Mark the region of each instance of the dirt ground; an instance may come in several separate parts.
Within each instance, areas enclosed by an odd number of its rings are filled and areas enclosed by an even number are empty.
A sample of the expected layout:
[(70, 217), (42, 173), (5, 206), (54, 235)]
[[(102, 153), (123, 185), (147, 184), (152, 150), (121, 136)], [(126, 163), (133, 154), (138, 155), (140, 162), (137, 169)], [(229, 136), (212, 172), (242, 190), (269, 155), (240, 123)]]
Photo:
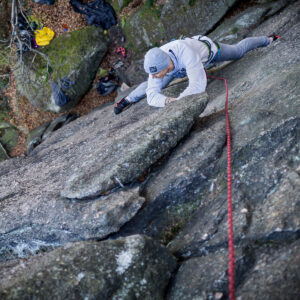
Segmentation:
[[(26, 152), (26, 140), (29, 132), (44, 123), (53, 120), (64, 113), (59, 114), (41, 111), (37, 109), (24, 97), (18, 94), (14, 78), (12, 73), (10, 80), (10, 85), (5, 91), (5, 96), (10, 99), (9, 104), (11, 111), (8, 116), (7, 120), (18, 128), (20, 132), (17, 146), (10, 153), (11, 157), (20, 156)], [(85, 16), (78, 13), (75, 13), (68, 0), (56, 0), (53, 5), (41, 5), (31, 2), (24, 9), (28, 13), (37, 17), (43, 25), (52, 29), (57, 37), (65, 33), (64, 28), (67, 28), (67, 32), (71, 32), (87, 26)], [(100, 67), (109, 71), (118, 60), (122, 61), (124, 65), (129, 65), (131, 60), (131, 55), (128, 50), (126, 58), (116, 53), (117, 47), (124, 46), (121, 40), (122, 34), (122, 28), (118, 25), (107, 31), (111, 41), (108, 47), (108, 51), (101, 64)], [(95, 108), (109, 102), (113, 102), (117, 94), (116, 91), (106, 96), (100, 95), (95, 88), (91, 88), (89, 92), (83, 97), (76, 106), (68, 112), (75, 113), (81, 116), (87, 114)], [(99, 76), (95, 77), (94, 84), (99, 80)], [(127, 14), (131, 13), (127, 9)], [(137, 8), (135, 6), (133, 10)]]

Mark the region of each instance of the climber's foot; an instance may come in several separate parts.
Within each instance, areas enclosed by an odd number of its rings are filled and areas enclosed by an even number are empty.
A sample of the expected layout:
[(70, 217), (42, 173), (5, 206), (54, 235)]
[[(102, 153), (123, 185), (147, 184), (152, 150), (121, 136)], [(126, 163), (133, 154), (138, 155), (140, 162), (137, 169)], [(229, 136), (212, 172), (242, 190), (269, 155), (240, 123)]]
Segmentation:
[(270, 41), (271, 44), (274, 40), (275, 41), (281, 37), (278, 35), (272, 34), (274, 35), (270, 35), (269, 37)]

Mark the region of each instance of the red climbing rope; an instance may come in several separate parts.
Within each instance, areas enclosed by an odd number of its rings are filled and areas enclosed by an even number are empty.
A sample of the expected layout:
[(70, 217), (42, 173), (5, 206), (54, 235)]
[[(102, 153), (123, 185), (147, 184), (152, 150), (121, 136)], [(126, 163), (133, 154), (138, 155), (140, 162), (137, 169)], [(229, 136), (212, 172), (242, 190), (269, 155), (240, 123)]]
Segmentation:
[(234, 265), (234, 246), (233, 229), (232, 206), (232, 187), (231, 164), (231, 141), (230, 126), (228, 110), (228, 87), (227, 82), (225, 78), (210, 76), (206, 77), (214, 79), (224, 80), (226, 91), (225, 113), (226, 119), (227, 144), (227, 174), (228, 194), (227, 192), (228, 198), (228, 233), (229, 239), (228, 237), (229, 255), (229, 268), (228, 272), (229, 282), (229, 300), (235, 300), (235, 283), (234, 276), (235, 278)]

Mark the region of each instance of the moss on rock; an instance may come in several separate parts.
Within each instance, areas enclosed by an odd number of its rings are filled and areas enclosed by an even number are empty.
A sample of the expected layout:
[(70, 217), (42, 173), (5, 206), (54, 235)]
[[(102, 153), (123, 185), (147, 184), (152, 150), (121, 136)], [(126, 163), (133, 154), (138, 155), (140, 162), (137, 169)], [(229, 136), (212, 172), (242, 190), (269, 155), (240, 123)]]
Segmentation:
[(163, 5), (156, 5), (152, 6), (146, 3), (134, 14), (128, 19), (124, 27), (128, 43), (126, 47), (130, 47), (135, 54), (141, 54), (151, 47), (160, 45), (168, 42), (172, 39), (177, 38), (182, 35), (190, 36), (200, 34), (205, 34), (209, 31), (224, 17), (226, 13), (238, 0), (231, 0), (225, 1), (221, 0), (205, 2), (200, 0), (196, 1), (187, 0), (183, 1), (177, 0), (169, 0)]
[(164, 38), (165, 30), (160, 21), (160, 10), (156, 9), (149, 9), (145, 4), (133, 15), (128, 19), (124, 27), (124, 29), (128, 42), (127, 46), (131, 46), (132, 51), (135, 53), (141, 53), (155, 45), (159, 45), (161, 40)]
[(18, 132), (15, 127), (14, 127), (10, 124), (6, 122), (1, 122), (0, 125), (0, 142), (8, 153), (12, 151), (15, 146), (17, 145), (18, 139)]
[[(41, 109), (57, 112), (67, 109), (75, 105), (88, 90), (96, 73), (100, 63), (106, 52), (107, 48), (105, 38), (102, 30), (93, 26), (90, 26), (53, 39), (50, 45), (39, 50), (42, 54), (41, 56), (31, 52), (25, 53), (23, 70), (20, 64), (16, 65), (15, 72), (18, 90), (35, 106)], [(52, 96), (52, 91), (49, 83), (53, 81), (57, 82), (64, 77), (66, 77), (75, 83), (70, 88), (62, 91), (71, 99), (69, 104), (62, 108), (56, 105)], [(26, 72), (28, 76), (23, 76)]]
[(130, 4), (133, 0), (114, 0), (116, 1), (111, 0), (109, 1), (108, 1), (112, 6), (117, 13), (118, 13), (124, 8)]

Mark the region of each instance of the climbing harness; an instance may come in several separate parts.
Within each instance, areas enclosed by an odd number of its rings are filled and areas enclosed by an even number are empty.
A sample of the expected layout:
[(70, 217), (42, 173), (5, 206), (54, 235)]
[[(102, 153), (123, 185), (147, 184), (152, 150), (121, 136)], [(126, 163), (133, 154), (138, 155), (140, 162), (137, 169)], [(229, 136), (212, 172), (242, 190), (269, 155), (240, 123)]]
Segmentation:
[[(202, 42), (207, 48), (208, 50), (208, 58), (206, 62), (203, 64), (206, 65), (206, 66), (215, 59), (216, 59), (219, 54), (220, 50), (220, 46), (217, 42), (213, 42), (216, 46), (218, 50), (216, 54), (212, 49), (212, 45), (210, 41), (202, 37), (205, 37), (201, 35), (198, 37), (198, 41)], [(193, 39), (192, 37), (188, 37), (182, 36), (178, 39), (185, 40), (187, 38)]]
[(227, 182), (228, 188), (227, 192), (228, 204), (228, 236), (229, 258), (229, 266), (228, 270), (229, 286), (229, 300), (235, 300), (235, 281), (234, 276), (235, 278), (234, 265), (234, 247), (233, 228), (232, 205), (232, 185), (231, 162), (231, 143), (230, 124), (228, 110), (228, 87), (226, 79), (221, 77), (207, 76), (209, 78), (214, 79), (223, 80), (225, 84), (226, 92), (225, 112), (226, 120), (227, 144)]
[(215, 42), (214, 42), (217, 47), (217, 52), (213, 58), (213, 59), (209, 62), (213, 64), (214, 63), (215, 63), (218, 58), (220, 54), (221, 47), (220, 47), (219, 43)]
[(201, 37), (199, 37), (198, 40), (199, 41), (203, 43), (208, 49), (209, 55), (208, 53), (208, 58), (206, 63), (207, 63), (212, 60), (215, 55), (215, 54), (212, 50), (212, 48), (211, 43), (207, 40), (201, 39)]

